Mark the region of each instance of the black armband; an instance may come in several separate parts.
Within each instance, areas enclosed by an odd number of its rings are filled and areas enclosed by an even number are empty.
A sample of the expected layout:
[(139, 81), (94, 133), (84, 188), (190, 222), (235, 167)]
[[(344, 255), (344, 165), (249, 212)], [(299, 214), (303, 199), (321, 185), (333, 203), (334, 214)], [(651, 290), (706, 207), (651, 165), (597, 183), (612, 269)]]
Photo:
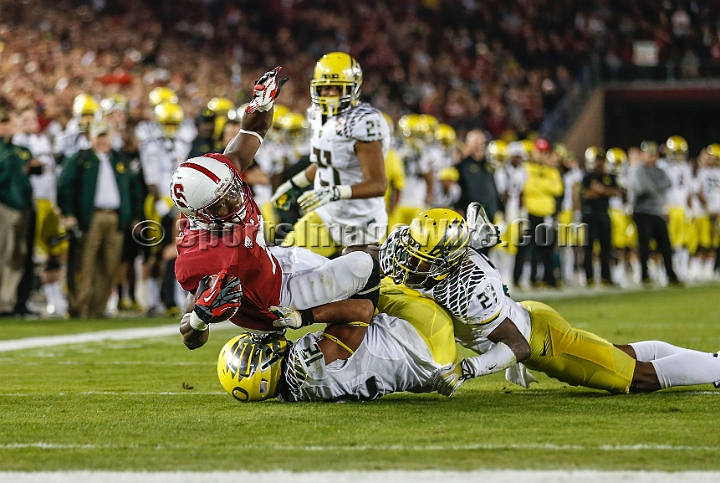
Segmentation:
[(303, 327), (311, 325), (315, 322), (314, 315), (312, 311), (312, 309), (305, 309), (299, 311), (301, 315), (302, 323)]

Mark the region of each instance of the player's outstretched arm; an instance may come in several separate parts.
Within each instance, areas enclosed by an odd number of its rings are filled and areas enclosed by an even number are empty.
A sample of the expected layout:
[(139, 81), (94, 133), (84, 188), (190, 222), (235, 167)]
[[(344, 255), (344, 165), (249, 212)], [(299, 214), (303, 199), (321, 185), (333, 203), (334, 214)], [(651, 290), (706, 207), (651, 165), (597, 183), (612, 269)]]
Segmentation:
[(462, 384), (467, 379), (483, 376), (502, 371), (530, 357), (530, 348), (529, 344), (522, 335), (515, 324), (508, 317), (488, 335), (488, 339), (496, 344), (485, 353), (462, 361), (447, 368), (438, 375), (435, 386), (439, 393), (448, 396), (452, 395)]
[(268, 130), (272, 124), (274, 99), (279, 95), (282, 86), (288, 78), (276, 79), (282, 68), (277, 67), (266, 73), (256, 82), (253, 92), (253, 98), (246, 108), (242, 120), (241, 129), (222, 153), (229, 158), (241, 172), (249, 167)]
[(361, 322), (370, 323), (376, 307), (370, 299), (349, 299), (319, 306), (311, 309), (297, 310), (287, 307), (273, 306), (269, 310), (279, 318), (273, 322), (274, 327), (296, 329), (316, 323), (337, 324), (348, 324), (352, 322)]

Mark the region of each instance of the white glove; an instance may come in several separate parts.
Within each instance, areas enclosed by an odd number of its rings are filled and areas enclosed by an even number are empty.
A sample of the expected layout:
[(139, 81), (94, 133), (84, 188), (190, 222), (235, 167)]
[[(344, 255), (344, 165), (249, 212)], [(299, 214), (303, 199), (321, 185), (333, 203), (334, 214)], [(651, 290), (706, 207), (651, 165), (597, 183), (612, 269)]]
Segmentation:
[(302, 213), (313, 211), (322, 206), (340, 199), (340, 195), (337, 187), (331, 187), (327, 188), (322, 188), (305, 192), (297, 199)]
[(490, 220), (483, 206), (479, 203), (475, 202), (471, 202), (468, 206), (466, 212), (466, 217), (467, 225), (471, 233), (471, 238), (470, 245), (476, 249), (490, 248), (499, 244), (500, 230)]
[[(297, 192), (311, 184), (310, 180), (307, 179), (306, 172), (304, 171), (296, 175), (291, 179), (283, 183), (277, 188), (270, 201), (278, 208), (285, 211), (289, 209), (292, 201), (291, 195), (296, 196)], [(294, 188), (296, 190), (294, 194), (290, 193)]]
[(314, 322), (311, 309), (303, 310), (296, 310), (288, 307), (280, 306), (271, 306), (269, 309), (270, 312), (278, 317), (278, 319), (273, 321), (273, 327), (284, 328), (298, 329), (304, 326), (310, 325)]
[(434, 387), (439, 394), (450, 397), (466, 380), (471, 378), (471, 374), (466, 367), (465, 359), (459, 363), (453, 364), (441, 370), (436, 376), (434, 383)]
[(281, 184), (276, 190), (272, 196), (270, 200), (273, 205), (277, 208), (285, 211), (289, 209), (291, 201), (289, 195), (286, 194), (293, 189), (293, 185), (290, 180), (288, 180)]
[(250, 103), (246, 106), (245, 113), (250, 114), (256, 111), (265, 112), (269, 110), (273, 107), (273, 103), (275, 99), (279, 94), (281, 88), (288, 78), (283, 78), (278, 81), (277, 76), (282, 68), (279, 66), (265, 73), (255, 84), (253, 92), (253, 98)]
[(506, 369), (506, 375), (505, 373), (506, 380), (513, 383), (528, 389), (533, 382), (538, 382), (536, 378), (532, 375), (522, 363), (517, 363), (512, 366)]

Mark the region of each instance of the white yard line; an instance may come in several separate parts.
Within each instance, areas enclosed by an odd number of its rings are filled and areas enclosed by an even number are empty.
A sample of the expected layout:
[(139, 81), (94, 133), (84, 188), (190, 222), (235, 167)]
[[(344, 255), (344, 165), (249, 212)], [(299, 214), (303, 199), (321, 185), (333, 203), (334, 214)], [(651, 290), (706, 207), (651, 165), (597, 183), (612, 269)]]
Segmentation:
[(0, 482), (33, 483), (63, 483), (92, 482), (115, 483), (216, 483), (220, 481), (267, 481), (301, 483), (373, 483), (391, 481), (395, 483), (436, 483), (440, 481), (447, 483), (516, 483), (520, 482), (547, 483), (612, 483), (625, 482), (648, 483), (674, 483), (681, 482), (704, 483), (717, 483), (720, 479), (720, 472), (674, 472), (632, 471), (556, 470), (549, 471), (527, 470), (480, 470), (463, 472), (457, 471), (383, 471), (311, 472), (297, 473), (285, 471), (260, 472), (256, 473), (242, 471), (201, 473), (197, 472), (106, 472), (96, 471), (44, 472), (27, 473), (15, 472), (0, 472)]
[[(150, 338), (154, 337), (175, 336), (179, 336), (179, 324), (172, 324), (158, 327), (123, 329), (82, 333), (67, 335), (36, 337), (0, 341), (0, 352), (5, 352), (54, 346), (72, 344), (78, 344), (92, 342), (115, 341)], [(235, 327), (231, 322), (224, 322), (212, 325), (214, 330), (224, 329)]]
[[(262, 451), (311, 452), (330, 452), (335, 451), (364, 452), (376, 451), (385, 452), (418, 452), (500, 450), (533, 450), (566, 452), (571, 451), (651, 451), (680, 452), (693, 451), (720, 452), (720, 446), (705, 446), (646, 444), (624, 445), (566, 445), (544, 444), (510, 444), (470, 443), (453, 445), (326, 445), (267, 445), (247, 444), (234, 446), (239, 450)], [(196, 447), (190, 444), (160, 444), (151, 446), (132, 444), (85, 444), (40, 442), (20, 443), (0, 443), (0, 450), (27, 449), (31, 448), (46, 450), (104, 449), (123, 450), (142, 448), (144, 450), (186, 449), (190, 450)]]

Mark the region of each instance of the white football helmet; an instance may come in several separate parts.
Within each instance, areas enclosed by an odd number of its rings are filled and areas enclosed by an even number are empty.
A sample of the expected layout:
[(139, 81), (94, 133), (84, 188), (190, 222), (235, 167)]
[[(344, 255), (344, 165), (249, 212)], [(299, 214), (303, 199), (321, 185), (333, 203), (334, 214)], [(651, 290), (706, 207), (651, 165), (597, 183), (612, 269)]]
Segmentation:
[(171, 198), (180, 211), (190, 219), (204, 223), (222, 225), (242, 223), (248, 215), (247, 200), (248, 187), (237, 173), (224, 163), (210, 157), (200, 156), (185, 161), (174, 172), (171, 183)]

